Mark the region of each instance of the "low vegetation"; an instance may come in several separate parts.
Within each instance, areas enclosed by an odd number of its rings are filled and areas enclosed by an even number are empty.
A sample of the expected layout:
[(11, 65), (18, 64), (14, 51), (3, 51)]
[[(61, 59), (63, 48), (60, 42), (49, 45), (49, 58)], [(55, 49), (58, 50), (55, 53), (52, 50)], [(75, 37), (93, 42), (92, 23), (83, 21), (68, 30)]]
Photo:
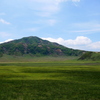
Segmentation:
[(65, 62), (67, 60), (72, 60), (80, 58), (76, 56), (43, 56), (39, 57), (27, 55), (19, 56), (5, 55), (7, 54), (3, 55), (4, 56), (0, 58), (0, 61), (1, 63), (6, 62), (19, 62), (17, 63), (22, 62), (30, 62), (34, 63), (33, 62), (38, 63), (42, 62), (40, 63), (44, 62), (42, 63), (47, 62)]
[(35, 61), (31, 62), (22, 62), (24, 63), (18, 62), (4, 62), (0, 63), (0, 100), (100, 100), (100, 62), (98, 61), (83, 61), (69, 60), (59, 61), (59, 59), (54, 62), (52, 62), (52, 60), (49, 62), (43, 62), (42, 60), (40, 61), (35, 59)]
[(100, 61), (100, 52), (86, 52), (86, 53), (82, 55), (79, 59), (80, 60), (96, 60)]

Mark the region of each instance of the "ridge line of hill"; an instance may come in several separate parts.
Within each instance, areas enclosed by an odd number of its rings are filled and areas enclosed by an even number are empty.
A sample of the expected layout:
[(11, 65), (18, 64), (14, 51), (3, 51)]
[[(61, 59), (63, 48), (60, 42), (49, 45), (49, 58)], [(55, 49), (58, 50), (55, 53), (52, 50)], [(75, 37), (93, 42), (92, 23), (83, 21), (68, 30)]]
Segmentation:
[(59, 56), (79, 56), (83, 54), (85, 52), (87, 52), (82, 50), (77, 50), (66, 47), (61, 45), (57, 43), (50, 42), (46, 40), (44, 40), (38, 37), (34, 36), (30, 36), (28, 37), (24, 37), (20, 39), (18, 39), (8, 42), (0, 44), (0, 55), (1, 57), (5, 54), (9, 55), (22, 56), (25, 54), (28, 54), (34, 56), (44, 56), (48, 55)]

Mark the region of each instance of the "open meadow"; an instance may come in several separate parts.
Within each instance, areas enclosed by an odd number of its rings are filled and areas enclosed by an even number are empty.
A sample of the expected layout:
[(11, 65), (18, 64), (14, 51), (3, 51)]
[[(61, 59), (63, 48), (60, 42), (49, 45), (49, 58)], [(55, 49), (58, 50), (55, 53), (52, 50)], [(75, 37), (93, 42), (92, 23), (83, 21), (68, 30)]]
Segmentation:
[(47, 60), (45, 56), (44, 58), (40, 57), (42, 58), (31, 59), (31, 61), (26, 62), (25, 59), (22, 61), (19, 59), (12, 62), (9, 62), (10, 59), (5, 61), (2, 60), (5, 58), (0, 59), (0, 100), (100, 100), (100, 61), (79, 61), (72, 59), (63, 58), (57, 57), (59, 58), (51, 57), (52, 58), (48, 57)]

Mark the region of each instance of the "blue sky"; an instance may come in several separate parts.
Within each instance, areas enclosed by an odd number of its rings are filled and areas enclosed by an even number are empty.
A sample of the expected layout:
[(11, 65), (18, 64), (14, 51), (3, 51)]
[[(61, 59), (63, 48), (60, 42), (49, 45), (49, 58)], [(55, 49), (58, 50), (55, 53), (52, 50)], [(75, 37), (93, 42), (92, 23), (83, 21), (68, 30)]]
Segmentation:
[(48, 40), (52, 42), (56, 42), (70, 48), (85, 50), (94, 51), (100, 51), (100, 0), (0, 0), (0, 43), (9, 41), (9, 40), (22, 38), (23, 37), (31, 36), (35, 36)]

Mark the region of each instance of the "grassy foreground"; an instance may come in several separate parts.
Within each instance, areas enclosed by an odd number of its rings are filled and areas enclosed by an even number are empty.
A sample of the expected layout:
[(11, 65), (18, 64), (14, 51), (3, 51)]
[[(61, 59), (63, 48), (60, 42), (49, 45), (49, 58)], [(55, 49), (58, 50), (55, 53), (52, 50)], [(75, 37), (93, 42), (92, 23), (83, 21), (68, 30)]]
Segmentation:
[(100, 62), (93, 62), (69, 61), (63, 62), (48, 62), (44, 63), (44, 62), (39, 63), (34, 63), (30, 62), (26, 63), (21, 63), (16, 62), (12, 63), (8, 63), (6, 62), (0, 63), (0, 100), (100, 100)]

